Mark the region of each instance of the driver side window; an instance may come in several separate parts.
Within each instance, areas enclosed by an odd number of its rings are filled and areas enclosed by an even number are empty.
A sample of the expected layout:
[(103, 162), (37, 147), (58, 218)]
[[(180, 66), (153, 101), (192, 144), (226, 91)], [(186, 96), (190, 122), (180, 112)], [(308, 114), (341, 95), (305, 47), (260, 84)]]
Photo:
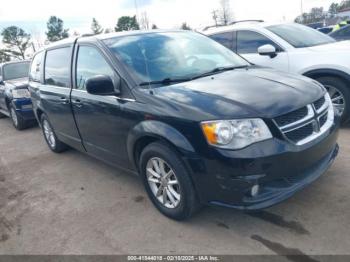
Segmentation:
[(259, 33), (247, 30), (237, 31), (237, 53), (240, 54), (253, 54), (258, 53), (258, 48), (264, 45), (270, 44), (276, 48), (277, 52), (281, 51), (281, 48), (271, 40), (263, 35)]
[(114, 71), (110, 66), (103, 56), (96, 48), (89, 46), (79, 46), (77, 62), (76, 73), (76, 88), (79, 90), (86, 90), (86, 82), (88, 78), (98, 75), (105, 75), (110, 76), (113, 81), (115, 79), (115, 75)]

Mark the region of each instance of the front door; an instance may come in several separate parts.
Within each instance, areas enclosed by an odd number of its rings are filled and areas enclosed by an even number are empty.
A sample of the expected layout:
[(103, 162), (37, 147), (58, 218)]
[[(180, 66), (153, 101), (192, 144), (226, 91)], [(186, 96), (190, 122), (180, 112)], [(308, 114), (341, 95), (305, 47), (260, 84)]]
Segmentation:
[(110, 76), (115, 83), (121, 79), (119, 77), (102, 52), (97, 47), (90, 45), (79, 45), (76, 57), (75, 82), (75, 87), (72, 91), (71, 98), (75, 119), (85, 147), (88, 153), (98, 158), (119, 166), (125, 166), (128, 161), (125, 144), (126, 140), (120, 135), (122, 127), (120, 122), (121, 118), (121, 110), (120, 103), (116, 97), (110, 96), (105, 96), (93, 95), (86, 92), (86, 82), (89, 77), (100, 75), (105, 75)]
[[(281, 47), (271, 40), (265, 36), (257, 32), (253, 31), (246, 30), (237, 31), (237, 44), (236, 48), (238, 53), (250, 62), (257, 65), (269, 67), (288, 72), (289, 70), (289, 62), (288, 53), (284, 51)], [(273, 57), (258, 54), (258, 48), (267, 44), (269, 44), (275, 47), (277, 52), (277, 56)]]

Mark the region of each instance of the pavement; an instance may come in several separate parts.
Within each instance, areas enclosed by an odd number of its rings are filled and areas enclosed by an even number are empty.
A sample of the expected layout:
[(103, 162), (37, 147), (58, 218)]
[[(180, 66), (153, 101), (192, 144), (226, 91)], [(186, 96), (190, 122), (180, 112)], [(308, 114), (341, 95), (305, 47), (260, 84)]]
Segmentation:
[(306, 257), (317, 255), (350, 254), (350, 127), (342, 128), (339, 139), (340, 153), (332, 167), (317, 181), (285, 202), (256, 214), (249, 214), (230, 209), (207, 207), (190, 220), (183, 222), (172, 221), (159, 213), (148, 199), (139, 178), (116, 169), (74, 150), (70, 150), (61, 154), (53, 154), (46, 145), (40, 129), (35, 127), (19, 132), (13, 128), (9, 119), (0, 119), (0, 254), (190, 254), (298, 254)]

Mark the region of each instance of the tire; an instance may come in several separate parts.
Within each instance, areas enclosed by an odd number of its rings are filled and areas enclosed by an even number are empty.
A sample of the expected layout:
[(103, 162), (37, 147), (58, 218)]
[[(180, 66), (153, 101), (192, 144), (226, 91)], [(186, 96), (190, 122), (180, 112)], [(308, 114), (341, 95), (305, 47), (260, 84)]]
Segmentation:
[[(170, 218), (176, 220), (184, 220), (189, 218), (195, 214), (199, 210), (200, 206), (194, 187), (186, 167), (176, 153), (165, 144), (159, 142), (155, 142), (147, 146), (142, 152), (140, 157), (139, 166), (141, 177), (147, 193), (152, 202), (161, 213)], [(159, 168), (161, 166), (160, 161), (164, 162), (164, 172), (157, 172), (154, 164), (154, 160), (157, 163)], [(161, 183), (154, 174), (155, 173), (164, 179)], [(162, 193), (157, 197), (155, 192), (158, 192), (162, 186)], [(166, 179), (165, 173), (170, 174)], [(149, 183), (149, 179), (153, 179), (153, 181)], [(152, 169), (152, 172), (147, 170)], [(179, 182), (176, 185), (175, 181)], [(164, 202), (164, 195), (166, 200)], [(158, 183), (154, 182), (158, 180)], [(159, 187), (157, 191), (157, 186)]]
[[(325, 86), (329, 93), (333, 102), (333, 105), (335, 105), (335, 108), (341, 108), (342, 103), (344, 107), (343, 112), (341, 116), (341, 123), (343, 124), (349, 121), (350, 115), (350, 92), (349, 88), (344, 81), (336, 77), (321, 77), (317, 79), (316, 80)], [(344, 98), (342, 99), (333, 100), (337, 97), (339, 97), (339, 94)]]
[(51, 150), (56, 153), (60, 153), (66, 151), (68, 148), (68, 146), (59, 140), (56, 135), (53, 128), (46, 115), (44, 114), (42, 114), (41, 119), (41, 126), (45, 141)]
[(13, 126), (18, 130), (22, 130), (26, 128), (27, 128), (27, 124), (25, 120), (17, 113), (13, 105), (10, 104), (9, 107), (10, 116)]

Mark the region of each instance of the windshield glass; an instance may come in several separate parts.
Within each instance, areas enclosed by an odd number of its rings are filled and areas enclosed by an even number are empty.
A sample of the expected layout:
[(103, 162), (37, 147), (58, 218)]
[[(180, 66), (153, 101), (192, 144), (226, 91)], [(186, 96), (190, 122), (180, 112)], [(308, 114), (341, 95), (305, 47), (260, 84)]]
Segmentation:
[(297, 48), (309, 47), (326, 44), (335, 42), (335, 40), (327, 35), (309, 27), (298, 24), (282, 24), (280, 25), (276, 25), (267, 27), (267, 29), (274, 33), (289, 43), (293, 46)]
[(29, 62), (25, 62), (21, 63), (18, 63), (8, 64), (4, 66), (3, 71), (3, 79), (5, 80), (9, 80), (21, 78), (28, 77), (29, 67)]
[(136, 35), (117, 37), (105, 40), (104, 42), (126, 67), (136, 79), (136, 81), (140, 83), (160, 81), (167, 79), (175, 80), (178, 79), (189, 79), (211, 71), (219, 67), (235, 67), (248, 66), (249, 63), (228, 49), (214, 41), (200, 34), (191, 32), (169, 32), (165, 33), (151, 33)]

